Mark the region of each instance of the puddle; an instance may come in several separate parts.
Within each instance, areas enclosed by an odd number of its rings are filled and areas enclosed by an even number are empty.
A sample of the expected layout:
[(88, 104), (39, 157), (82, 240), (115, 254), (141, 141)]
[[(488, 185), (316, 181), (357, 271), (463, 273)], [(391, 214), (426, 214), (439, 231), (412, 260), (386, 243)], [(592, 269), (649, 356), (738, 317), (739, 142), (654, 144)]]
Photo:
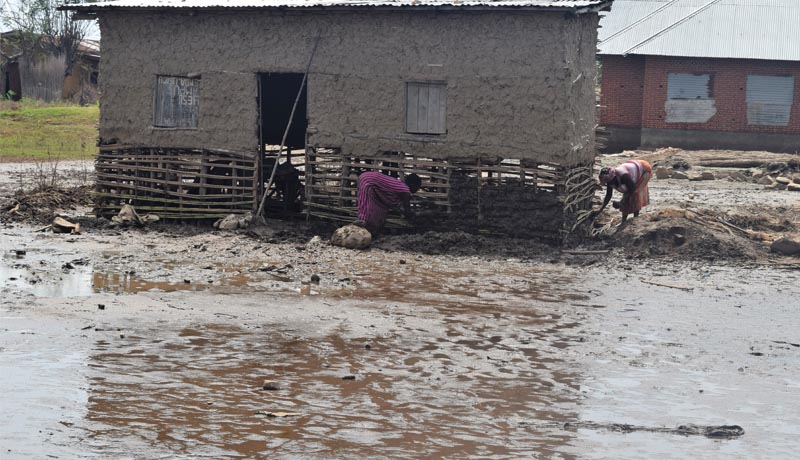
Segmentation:
[[(558, 429), (535, 433), (517, 423), (524, 419), (564, 421), (576, 418), (561, 408), (574, 402), (562, 388), (573, 386), (577, 377), (556, 359), (543, 363), (527, 357), (515, 366), (485, 359), (482, 355), (496, 343), (488, 339), (480, 350), (431, 337), (416, 341), (401, 337), (348, 339), (335, 335), (314, 339), (296, 338), (274, 331), (250, 331), (224, 326), (203, 326), (166, 333), (142, 334), (121, 340), (98, 340), (89, 361), (88, 408), (83, 428), (96, 452), (114, 453), (132, 441), (154, 456), (166, 450), (174, 454), (236, 458), (378, 458), (517, 458), (535, 451), (544, 454), (556, 452), (575, 435)], [(258, 412), (296, 412), (296, 416), (269, 419)], [(278, 383), (278, 391), (265, 391), (261, 387), (265, 379)], [(433, 356), (419, 352), (432, 346), (440, 351)], [(472, 356), (476, 363), (464, 366), (462, 356)], [(407, 355), (425, 356), (417, 361), (408, 361)]]
[[(12, 289), (27, 292), (38, 297), (67, 297), (88, 296), (98, 293), (120, 293), (198, 291), (220, 288), (239, 288), (247, 286), (254, 281), (252, 276), (229, 267), (214, 266), (217, 273), (221, 273), (222, 277), (216, 280), (202, 281), (183, 280), (179, 281), (156, 281), (143, 279), (134, 273), (110, 273), (96, 272), (91, 264), (84, 259), (69, 258), (62, 255), (55, 257), (49, 252), (36, 250), (11, 250), (4, 253), (0, 266), (0, 289)], [(292, 281), (285, 277), (269, 274), (270, 278), (281, 281)], [(170, 264), (164, 264), (165, 269)]]

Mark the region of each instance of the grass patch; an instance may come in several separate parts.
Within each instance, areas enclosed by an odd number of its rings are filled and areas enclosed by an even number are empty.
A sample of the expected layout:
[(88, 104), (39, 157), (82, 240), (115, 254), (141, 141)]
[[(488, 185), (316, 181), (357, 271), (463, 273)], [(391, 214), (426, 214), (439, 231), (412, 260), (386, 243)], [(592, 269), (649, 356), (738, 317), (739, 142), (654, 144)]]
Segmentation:
[(37, 101), (24, 100), (19, 102), (0, 101), (0, 161), (12, 161), (39, 160), (52, 158), (65, 159), (80, 159), (93, 158), (96, 152), (97, 126), (99, 115), (99, 105), (83, 106), (65, 103), (48, 104)]

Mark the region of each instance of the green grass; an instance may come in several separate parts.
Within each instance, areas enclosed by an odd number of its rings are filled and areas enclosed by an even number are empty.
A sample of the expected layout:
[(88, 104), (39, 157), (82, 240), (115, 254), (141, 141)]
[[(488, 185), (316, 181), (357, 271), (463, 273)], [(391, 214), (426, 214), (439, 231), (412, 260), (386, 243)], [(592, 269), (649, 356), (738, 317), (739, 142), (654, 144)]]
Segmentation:
[(97, 126), (99, 115), (98, 105), (85, 106), (64, 103), (50, 104), (28, 100), (17, 102), (0, 100), (0, 161), (16, 161), (52, 159), (80, 159), (93, 158), (96, 152)]

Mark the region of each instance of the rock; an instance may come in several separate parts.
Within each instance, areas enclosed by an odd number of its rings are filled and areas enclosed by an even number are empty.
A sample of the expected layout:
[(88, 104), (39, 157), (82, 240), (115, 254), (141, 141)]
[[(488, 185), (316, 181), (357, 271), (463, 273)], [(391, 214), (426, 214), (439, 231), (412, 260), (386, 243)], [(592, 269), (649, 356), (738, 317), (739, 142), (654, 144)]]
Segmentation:
[(281, 389), (280, 385), (276, 382), (272, 381), (264, 381), (263, 386), (262, 384), (262, 389), (266, 391), (276, 391)]
[(764, 176), (759, 179), (758, 179), (757, 183), (762, 185), (771, 186), (775, 184), (776, 182), (772, 177), (768, 175), (764, 175)]
[(702, 174), (697, 172), (693, 172), (688, 175), (688, 180), (693, 181), (699, 181), (704, 180)]
[(800, 191), (800, 183), (793, 183), (795, 182), (791, 183), (787, 186), (787, 190), (792, 191)]
[(740, 182), (746, 182), (748, 179), (746, 175), (741, 172), (737, 171), (732, 171), (734, 172), (729, 173), (729, 178), (732, 180)]
[(336, 230), (331, 238), (331, 244), (335, 246), (339, 246), (351, 249), (365, 249), (371, 245), (372, 237), (369, 231), (362, 227), (356, 225), (350, 224)]
[(685, 173), (681, 171), (673, 171), (672, 175), (671, 173), (671, 178), (674, 179), (684, 180), (689, 179), (689, 176)]
[(780, 184), (787, 185), (791, 183), (793, 181), (787, 177), (783, 176), (780, 176), (776, 178), (775, 181)]
[(701, 179), (704, 180), (715, 180), (716, 178), (713, 172), (707, 171), (705, 171), (701, 173)]
[(355, 380), (356, 378), (356, 376), (354, 375), (347, 375), (342, 377), (342, 380)]
[(319, 275), (315, 274), (313, 275), (312, 275), (310, 279), (311, 283), (318, 284), (320, 283), (320, 279)]
[(322, 239), (320, 236), (316, 235), (310, 239), (306, 244), (307, 249), (308, 248), (317, 247), (322, 245)]
[(111, 220), (113, 223), (122, 226), (138, 225), (142, 225), (142, 220), (136, 212), (133, 206), (125, 204), (121, 209), (117, 216), (113, 216)]
[(795, 174), (794, 176), (793, 174), (792, 181), (795, 183), (800, 184), (800, 174)]
[(145, 215), (140, 217), (142, 224), (146, 225), (160, 221), (160, 217), (158, 215), (152, 214), (147, 214)]
[(770, 251), (774, 253), (791, 256), (796, 255), (800, 255), (800, 235), (795, 235), (791, 236), (787, 236), (777, 239), (771, 244)]
[(221, 230), (235, 230), (240, 228), (240, 216), (235, 214), (231, 214), (222, 219), (218, 220), (213, 224), (214, 228)]
[(52, 223), (52, 229), (54, 233), (61, 233), (80, 234), (80, 223), (72, 223), (60, 217), (56, 217)]
[(670, 177), (670, 171), (668, 168), (664, 167), (660, 167), (656, 168), (655, 173), (657, 179), (669, 179)]
[(98, 304), (98, 309), (101, 310), (105, 310), (106, 307), (105, 304)]

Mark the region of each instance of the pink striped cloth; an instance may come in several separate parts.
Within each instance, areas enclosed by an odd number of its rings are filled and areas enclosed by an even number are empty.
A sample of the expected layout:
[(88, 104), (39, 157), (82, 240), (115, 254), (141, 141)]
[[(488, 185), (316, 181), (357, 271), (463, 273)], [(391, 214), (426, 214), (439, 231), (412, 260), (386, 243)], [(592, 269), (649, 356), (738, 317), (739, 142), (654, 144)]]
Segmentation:
[(367, 225), (367, 229), (374, 232), (380, 229), (390, 211), (401, 204), (403, 194), (410, 193), (409, 186), (397, 179), (378, 172), (364, 172), (358, 177), (357, 195), (358, 219), (364, 221)]
[[(639, 160), (630, 160), (614, 168), (616, 171), (616, 177), (620, 177), (626, 174), (630, 175), (633, 183), (638, 184), (644, 173), (650, 171), (649, 163)], [(620, 182), (620, 185), (615, 187), (618, 191), (624, 193), (628, 191), (626, 186)]]

